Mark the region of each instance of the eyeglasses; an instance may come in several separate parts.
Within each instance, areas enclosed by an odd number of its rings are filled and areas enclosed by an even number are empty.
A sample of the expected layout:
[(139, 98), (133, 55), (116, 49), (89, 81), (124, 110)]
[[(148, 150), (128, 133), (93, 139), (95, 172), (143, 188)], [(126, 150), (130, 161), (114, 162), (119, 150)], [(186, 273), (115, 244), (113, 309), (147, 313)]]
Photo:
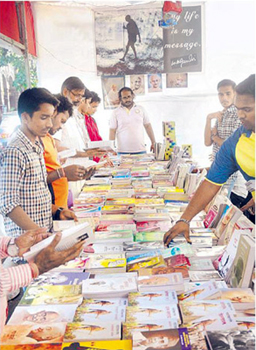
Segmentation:
[(82, 94), (76, 94), (71, 91), (73, 90), (68, 90), (75, 98), (79, 99), (83, 99), (84, 97), (84, 95)]

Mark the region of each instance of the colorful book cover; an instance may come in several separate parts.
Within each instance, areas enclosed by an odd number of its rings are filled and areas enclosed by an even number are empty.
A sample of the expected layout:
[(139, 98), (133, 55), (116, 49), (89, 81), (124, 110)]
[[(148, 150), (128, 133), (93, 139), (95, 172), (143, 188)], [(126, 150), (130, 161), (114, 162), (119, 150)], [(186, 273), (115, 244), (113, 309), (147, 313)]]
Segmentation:
[(119, 340), (121, 337), (121, 322), (102, 322), (96, 321), (98, 322), (82, 323), (71, 323), (67, 324), (66, 331), (64, 337), (64, 341), (76, 340), (76, 341), (99, 340), (109, 340), (114, 339)]
[(158, 304), (162, 305), (167, 304), (177, 304), (178, 302), (177, 295), (175, 290), (162, 290), (164, 291), (154, 292), (139, 292), (129, 293), (128, 298), (128, 302), (129, 306), (150, 306)]
[(17, 306), (8, 322), (9, 325), (30, 324), (38, 324), (45, 325), (54, 323), (65, 322), (72, 322), (74, 317), (77, 306), (76, 304), (68, 305), (68, 304), (63, 307), (63, 305), (52, 305), (30, 306)]
[(41, 325), (37, 324), (38, 325), (30, 325), (26, 324), (22, 325), (5, 325), (1, 334), (1, 344), (28, 344), (51, 343), (59, 343), (63, 341), (63, 339), (66, 327), (66, 323), (55, 323), (51, 325), (44, 325), (46, 324)]
[(69, 285), (59, 286), (45, 286), (37, 287), (29, 286), (26, 290), (19, 304), (20, 306), (29, 305), (44, 305), (44, 304), (48, 305), (69, 304), (80, 304), (82, 300), (82, 285)]
[(180, 324), (180, 318), (178, 309), (177, 304), (168, 304), (170, 305), (165, 304), (161, 305), (157, 304), (158, 305), (148, 306), (128, 306), (126, 310), (126, 322), (135, 322), (146, 321), (150, 320), (150, 321), (154, 320), (167, 319), (167, 318), (177, 320)]
[(223, 300), (230, 300), (234, 306), (235, 310), (240, 310), (245, 311), (249, 309), (255, 309), (255, 296), (253, 292), (250, 288), (229, 288), (227, 289), (221, 289), (220, 292), (220, 298)]
[(179, 327), (178, 321), (174, 319), (160, 319), (158, 320), (152, 320), (154, 321), (148, 320), (144, 320), (137, 322), (136, 321), (132, 322), (127, 322), (123, 323), (123, 339), (132, 339), (132, 334), (137, 331), (151, 331), (156, 330), (171, 329), (175, 329)]
[(181, 273), (170, 273), (172, 274), (168, 274), (149, 276), (139, 276), (138, 279), (138, 283), (139, 291), (151, 291), (155, 289), (156, 287), (159, 291), (159, 288), (168, 287), (175, 290), (182, 290), (184, 286), (184, 281)]
[(81, 307), (90, 305), (89, 306), (92, 308), (106, 308), (110, 307), (111, 308), (115, 306), (122, 307), (124, 307), (128, 305), (128, 299), (126, 298), (103, 298), (99, 299), (87, 298), (88, 299), (83, 299), (82, 303), (80, 305)]
[(239, 317), (235, 317), (237, 323), (240, 330), (250, 330), (248, 329), (254, 330), (255, 328), (255, 316)]
[(136, 227), (138, 232), (142, 232), (157, 231), (166, 231), (170, 229), (171, 225), (171, 221), (141, 221), (136, 223)]
[(155, 266), (151, 268), (143, 268), (139, 270), (138, 271), (139, 276), (160, 275), (159, 274), (163, 275), (166, 274), (177, 273), (181, 273), (183, 278), (186, 279), (190, 278), (189, 277), (189, 272), (187, 266), (179, 266), (175, 267), (169, 266)]
[(137, 232), (135, 235), (135, 241), (138, 242), (146, 242), (159, 241), (163, 241), (163, 239), (165, 232), (159, 231), (155, 231), (153, 232)]
[(89, 254), (89, 258), (85, 265), (85, 268), (88, 269), (107, 268), (116, 267), (125, 267), (126, 265), (126, 260), (125, 255), (124, 253), (104, 254), (94, 254)]
[(201, 317), (204, 317), (213, 313), (219, 312), (222, 311), (227, 311), (233, 314), (235, 314), (235, 310), (232, 304), (229, 300), (195, 300), (193, 301), (189, 301), (181, 303), (180, 304), (180, 309), (183, 322), (184, 323), (188, 323)]
[(213, 270), (209, 271), (189, 271), (189, 277), (192, 282), (200, 281), (215, 280), (221, 280), (223, 279), (220, 275), (216, 270)]
[(191, 345), (189, 336), (187, 328), (180, 328), (176, 329), (159, 330), (146, 332), (135, 332), (132, 334), (133, 344), (133, 350), (157, 349), (163, 349), (186, 350), (191, 350)]
[(55, 270), (55, 271), (48, 272), (38, 276), (38, 277), (34, 278), (30, 285), (31, 286), (56, 285), (73, 285), (82, 284), (82, 281), (88, 278), (90, 274), (87, 272), (71, 272), (59, 271)]
[(136, 271), (141, 272), (139, 271), (147, 269), (153, 266), (162, 265), (164, 264), (164, 261), (161, 255), (154, 255), (156, 256), (146, 257), (142, 258), (135, 261), (133, 261), (127, 265), (127, 270), (130, 271)]
[(107, 341), (97, 341), (85, 342), (81, 342), (63, 343), (61, 350), (92, 350), (90, 349), (99, 350), (132, 350), (132, 341), (130, 340), (111, 340)]
[(219, 294), (219, 290), (215, 281), (209, 281), (207, 282), (202, 284), (183, 293), (178, 295), (178, 299), (180, 302), (187, 301), (195, 300), (212, 299), (216, 299), (216, 296), (220, 295)]
[(115, 306), (110, 307), (106, 308), (103, 307), (99, 308), (91, 308), (90, 305), (86, 305), (88, 306), (79, 306), (76, 311), (74, 317), (72, 321), (74, 322), (78, 322), (87, 323), (93, 321), (107, 321), (105, 322), (114, 321), (121, 321), (121, 322), (125, 321), (126, 309), (125, 307)]

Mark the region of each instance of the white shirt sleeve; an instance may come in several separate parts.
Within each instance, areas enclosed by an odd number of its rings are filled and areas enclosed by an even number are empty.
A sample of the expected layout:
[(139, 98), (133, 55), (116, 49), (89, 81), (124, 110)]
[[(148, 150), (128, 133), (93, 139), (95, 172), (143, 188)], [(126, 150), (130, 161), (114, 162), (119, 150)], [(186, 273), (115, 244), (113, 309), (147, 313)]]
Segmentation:
[(148, 115), (144, 108), (142, 108), (143, 116), (143, 125), (145, 125), (150, 123), (150, 120)]
[(117, 117), (115, 112), (114, 112), (111, 117), (109, 123), (110, 130), (111, 129), (117, 129)]

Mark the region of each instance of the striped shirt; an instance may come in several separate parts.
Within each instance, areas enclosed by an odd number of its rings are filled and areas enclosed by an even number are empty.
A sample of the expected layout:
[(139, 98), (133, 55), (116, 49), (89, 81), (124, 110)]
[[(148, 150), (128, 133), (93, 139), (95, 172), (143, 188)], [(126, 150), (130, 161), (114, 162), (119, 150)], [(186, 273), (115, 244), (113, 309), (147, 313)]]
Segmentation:
[[(10, 240), (10, 237), (0, 237), (0, 272), (1, 276), (0, 281), (0, 304), (1, 308), (0, 325), (0, 335), (2, 332), (2, 330), (5, 323), (7, 314), (5, 310), (7, 310), (7, 294), (12, 292), (20, 288), (28, 285), (32, 281), (33, 277), (37, 277), (38, 273), (36, 275), (34, 271), (39, 271), (28, 264), (23, 264), (15, 267), (3, 268), (1, 261), (1, 259), (8, 257), (7, 251), (7, 247)], [(34, 265), (33, 262), (31, 265)]]
[(24, 210), (34, 223), (41, 227), (45, 227), (49, 232), (52, 228), (52, 213), (51, 196), (47, 184), (47, 176), (43, 154), (43, 149), (41, 145), (37, 140), (34, 145), (20, 129), (16, 135), (0, 156), (0, 212), (3, 216), (6, 233), (9, 236), (16, 237), (20, 235), (22, 231), (7, 215), (15, 208), (19, 206)]

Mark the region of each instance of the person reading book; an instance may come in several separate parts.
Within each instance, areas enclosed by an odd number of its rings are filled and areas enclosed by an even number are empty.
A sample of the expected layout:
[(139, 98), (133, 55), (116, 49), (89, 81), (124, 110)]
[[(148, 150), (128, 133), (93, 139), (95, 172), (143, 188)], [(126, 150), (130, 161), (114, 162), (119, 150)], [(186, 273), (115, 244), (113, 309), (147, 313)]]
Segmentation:
[[(13, 267), (3, 268), (0, 259), (0, 269), (1, 273), (0, 282), (0, 297), (2, 310), (1, 314), (0, 333), (1, 333), (7, 317), (7, 294), (19, 288), (27, 286), (30, 282), (40, 274), (42, 274), (77, 257), (81, 251), (84, 241), (80, 241), (68, 249), (60, 251), (56, 251), (55, 248), (61, 239), (61, 233), (57, 233), (51, 244), (42, 250), (37, 254), (32, 262)], [(12, 257), (17, 256), (22, 257), (33, 245), (46, 238), (50, 235), (45, 229), (39, 229), (35, 230), (30, 230), (19, 236), (14, 239), (0, 235), (0, 255), (1, 259), (5, 258), (8, 256)]]
[[(190, 242), (189, 231), (189, 223), (195, 215), (205, 208), (217, 193), (221, 187), (234, 172), (240, 170), (247, 182), (251, 181), (255, 181), (255, 74), (253, 74), (236, 86), (236, 91), (235, 104), (239, 118), (243, 125), (223, 143), (205, 179), (198, 189), (181, 217), (171, 229), (165, 233), (164, 242), (167, 246), (175, 236), (183, 233), (187, 241)], [(251, 185), (251, 189), (254, 203), (255, 197), (255, 187)]]
[(36, 229), (43, 227), (50, 231), (52, 230), (53, 220), (66, 219), (75, 219), (76, 217), (73, 211), (53, 205), (47, 183), (47, 175), (43, 155), (43, 148), (40, 141), (40, 137), (45, 137), (52, 126), (52, 119), (55, 109), (59, 102), (49, 91), (43, 88), (32, 88), (22, 92), (18, 101), (18, 113), (21, 120), (21, 125), (16, 134), (0, 156), (0, 212), (4, 218), (5, 231), (8, 236), (16, 237), (20, 235), (23, 230)]
[(69, 117), (71, 117), (73, 110), (72, 104), (68, 100), (68, 99), (60, 94), (55, 95), (59, 102), (52, 120), (52, 126), (46, 136), (41, 139), (44, 147), (44, 158), (47, 171), (47, 180), (50, 191), (52, 195), (53, 203), (61, 207), (68, 208), (68, 181), (78, 181), (82, 179), (88, 180), (92, 176), (96, 169), (91, 168), (87, 171), (85, 167), (78, 165), (71, 165), (62, 167), (58, 159), (58, 153), (53, 135), (58, 131), (62, 129)]

